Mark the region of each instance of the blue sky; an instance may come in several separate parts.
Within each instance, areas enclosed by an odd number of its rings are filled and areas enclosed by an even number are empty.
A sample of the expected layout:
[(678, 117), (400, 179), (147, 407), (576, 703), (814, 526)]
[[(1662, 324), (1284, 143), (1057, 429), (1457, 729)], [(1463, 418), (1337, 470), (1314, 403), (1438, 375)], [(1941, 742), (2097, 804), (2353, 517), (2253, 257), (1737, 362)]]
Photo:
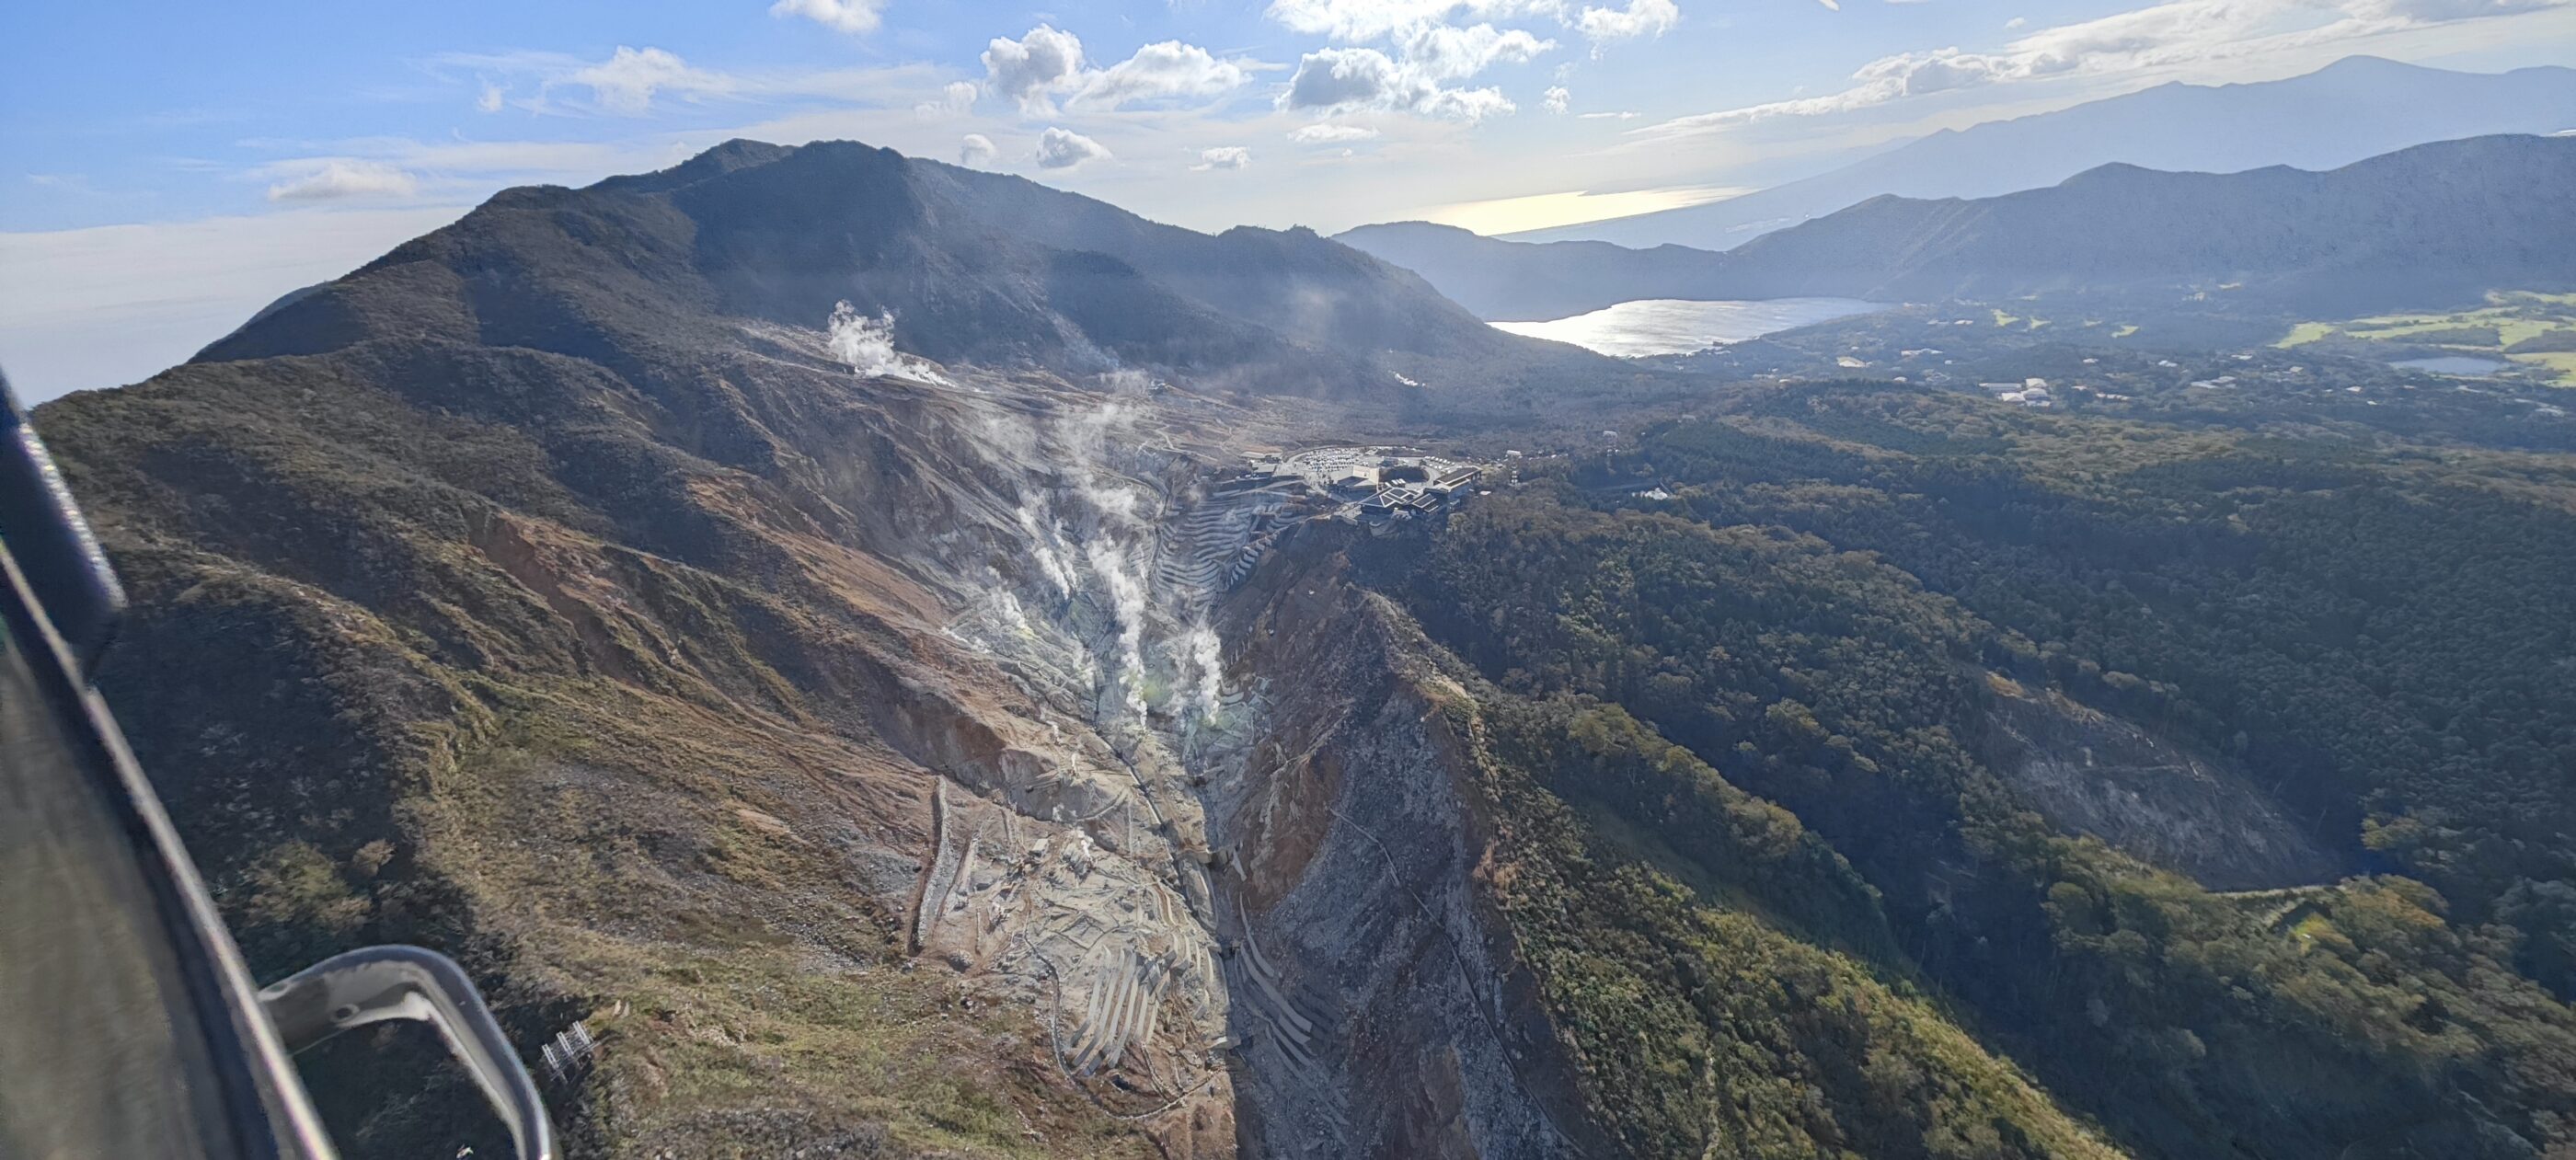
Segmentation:
[(928, 0), (795, 0), (676, 4), (459, 1), (436, 5), (17, 3), (0, 12), (0, 359), (29, 396), (129, 381), (184, 357), (280, 292), (337, 274), (514, 183), (577, 183), (668, 164), (732, 135), (792, 143), (840, 136), (1033, 177), (1195, 228), (1304, 224), (1330, 231), (1369, 221), (1429, 216), (1495, 232), (1656, 208), (1793, 179), (1922, 132), (2076, 103), (2169, 80), (2216, 83), (2292, 76), (2356, 51), (2481, 71), (2576, 60), (2576, 8), (2565, 0), (1329, 0), (1074, 2), (1035, 7)]

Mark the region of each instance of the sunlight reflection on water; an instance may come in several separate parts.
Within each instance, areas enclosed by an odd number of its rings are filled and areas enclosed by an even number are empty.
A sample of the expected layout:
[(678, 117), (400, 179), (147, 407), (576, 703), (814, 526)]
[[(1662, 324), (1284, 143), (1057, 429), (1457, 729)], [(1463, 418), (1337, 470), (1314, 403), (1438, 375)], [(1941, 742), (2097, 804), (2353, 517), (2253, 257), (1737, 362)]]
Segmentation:
[(1881, 304), (1845, 298), (1786, 298), (1782, 299), (1699, 301), (1667, 299), (1633, 300), (1577, 316), (1542, 322), (1496, 322), (1491, 325), (1512, 333), (1575, 344), (1608, 355), (1625, 357), (1684, 353), (1885, 308)]

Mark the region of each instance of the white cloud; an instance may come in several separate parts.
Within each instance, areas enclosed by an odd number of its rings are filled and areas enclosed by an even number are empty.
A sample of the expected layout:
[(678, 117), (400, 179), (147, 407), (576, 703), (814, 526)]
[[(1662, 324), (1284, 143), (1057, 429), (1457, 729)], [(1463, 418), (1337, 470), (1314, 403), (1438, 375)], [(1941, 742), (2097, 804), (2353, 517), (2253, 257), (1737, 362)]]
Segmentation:
[(773, 17), (803, 17), (840, 32), (857, 35), (875, 31), (881, 24), (885, 0), (779, 0), (768, 10)]
[(1474, 19), (1497, 19), (1528, 15), (1544, 15), (1564, 18), (1565, 0), (1276, 0), (1265, 11), (1270, 19), (1296, 32), (1326, 35), (1338, 41), (1365, 42), (1388, 37), (1428, 24), (1447, 23), (1453, 15), (1463, 14)]
[(1206, 49), (1174, 40), (1144, 45), (1131, 58), (1087, 76), (1071, 103), (1115, 108), (1130, 102), (1177, 98), (1206, 98), (1232, 91), (1247, 82), (1248, 74), (1240, 64), (1215, 58)]
[(412, 197), (418, 190), (418, 179), (401, 168), (382, 162), (332, 157), (309, 163), (290, 163), (289, 168), (303, 171), (267, 188), (267, 198), (272, 202), (323, 201), (371, 197)]
[(1083, 51), (1078, 37), (1043, 23), (1018, 40), (995, 37), (980, 58), (988, 73), (988, 88), (1019, 106), (1023, 111), (1042, 116), (1053, 114), (1053, 94), (1078, 87), (1082, 74)]
[(667, 139), (641, 139), (618, 142), (422, 140), (399, 137), (350, 138), (318, 143), (256, 142), (262, 149), (294, 145), (328, 152), (276, 159), (237, 173), (237, 178), (265, 185), (268, 199), (279, 204), (371, 201), (473, 201), (505, 186), (533, 184), (582, 185), (613, 174), (641, 172), (673, 164), (721, 137), (711, 134), (689, 146)]
[[(335, 143), (335, 149), (343, 155), (363, 157), (419, 171), (478, 175), (516, 182), (542, 180), (570, 183), (592, 180), (621, 170), (649, 167), (660, 159), (646, 151), (604, 142), (547, 141), (475, 141), (451, 139), (425, 142), (406, 138), (362, 138)], [(320, 159), (307, 159), (300, 163), (309, 165)]]
[(1460, 81), (1474, 76), (1492, 65), (1524, 63), (1556, 47), (1554, 40), (1541, 40), (1523, 29), (1499, 30), (1489, 23), (1465, 27), (1429, 23), (1406, 31), (1397, 40), (1404, 61), (1421, 75), (1436, 81)]
[(1288, 134), (1291, 140), (1301, 144), (1316, 144), (1339, 143), (1377, 138), (1380, 134), (1377, 129), (1364, 126), (1325, 122), (1302, 126)]
[(927, 117), (961, 115), (970, 112), (979, 95), (979, 88), (971, 81), (956, 81), (943, 86), (939, 99), (920, 103), (915, 106), (916, 114)]
[[(1832, 11), (1840, 11), (1840, 6), (1838, 0), (1819, 0), (1820, 4)], [(1888, 0), (1892, 3), (1903, 3), (1920, 2), (1920, 0)]]
[(2006, 56), (1963, 53), (1953, 47), (1925, 53), (1898, 54), (1875, 61), (1856, 72), (1853, 77), (1864, 82), (1858, 91), (1870, 92), (1872, 100), (1884, 99), (1879, 93), (1895, 96), (1920, 96), (2036, 75), (2037, 70), (2057, 70), (2062, 66), (2057, 58), (2025, 63)]
[[(610, 112), (631, 115), (648, 114), (667, 95), (700, 102), (717, 99), (748, 101), (818, 100), (873, 107), (905, 108), (952, 78), (937, 67), (918, 63), (876, 67), (774, 68), (732, 74), (693, 66), (666, 49), (620, 47), (606, 60), (588, 60), (559, 52), (438, 53), (424, 61), (434, 74), (453, 81), (468, 73), (480, 88), (503, 90), (503, 105), (541, 114)], [(566, 98), (566, 90), (587, 90), (583, 96)]]
[(2401, 20), (2416, 23), (2436, 23), (2487, 16), (2514, 14), (2557, 6), (2563, 0), (2365, 0), (2355, 6), (2359, 15), (2368, 18)]
[(1291, 109), (1373, 109), (1468, 121), (1515, 111), (1515, 106), (1493, 87), (1467, 88), (1463, 83), (1496, 66), (1525, 64), (1556, 48), (1558, 43), (1528, 29), (1497, 26), (1495, 20), (1545, 20), (1591, 39), (1596, 57), (1608, 41), (1658, 35), (1676, 25), (1680, 15), (1673, 0), (1625, 0), (1622, 7), (1576, 7), (1576, 0), (1273, 0), (1266, 9), (1267, 18), (1296, 32), (1325, 35), (1333, 44), (1303, 56), (1279, 105)]
[(1072, 168), (1091, 161), (1112, 159), (1112, 154), (1107, 148), (1089, 137), (1058, 127), (1049, 126), (1041, 134), (1034, 154), (1039, 167), (1047, 169)]
[(1067, 104), (1114, 109), (1133, 102), (1217, 96), (1240, 87), (1250, 78), (1245, 64), (1216, 58), (1203, 48), (1174, 40), (1145, 45), (1127, 59), (1102, 70), (1086, 67), (1082, 45), (1076, 35), (1042, 24), (1018, 40), (995, 38), (981, 58), (988, 74), (988, 86), (1032, 116), (1053, 116), (1057, 96), (1068, 96)]
[(1543, 95), (1543, 105), (1550, 113), (1561, 115), (1570, 109), (1570, 91), (1565, 87), (1560, 85), (1548, 88)]
[(1624, 8), (1585, 7), (1575, 22), (1575, 26), (1598, 46), (1602, 42), (1641, 37), (1659, 37), (1679, 23), (1679, 10), (1672, 0), (1630, 0)]
[(1392, 103), (1386, 99), (1386, 90), (1396, 82), (1397, 66), (1383, 53), (1373, 49), (1326, 49), (1303, 57), (1292, 79), (1283, 103), (1290, 108), (1323, 108), (1381, 106)]
[(730, 94), (739, 86), (730, 76), (689, 67), (679, 56), (661, 48), (636, 49), (619, 45), (609, 60), (573, 71), (565, 80), (591, 89), (596, 103), (605, 110), (632, 115), (647, 113), (656, 93), (667, 90), (691, 99)]
[(2014, 30), (2025, 26), (2028, 22), (2026, 17), (2016, 16), (2007, 20), (2003, 27), (2007, 30)]
[[(1633, 131), (1658, 137), (1706, 132), (1783, 116), (1813, 116), (1849, 112), (1906, 98), (1986, 86), (2222, 64), (2439, 24), (2569, 5), (2576, 0), (2168, 0), (2140, 9), (2025, 33), (1994, 53), (1970, 53), (1954, 47), (1884, 56), (1855, 70), (1853, 86), (1831, 94), (1766, 103), (1676, 119)], [(2025, 21), (2017, 16), (2006, 27), (2019, 28)]]
[(1191, 166), (1192, 170), (1201, 171), (1216, 169), (1237, 170), (1247, 168), (1250, 162), (1250, 153), (1248, 148), (1240, 146), (1225, 146), (1200, 150), (1198, 163)]
[(498, 85), (487, 83), (482, 87), (476, 103), (479, 110), (486, 113), (497, 113), (505, 106), (506, 90)]
[(961, 139), (958, 156), (960, 165), (971, 167), (980, 167), (988, 164), (998, 156), (998, 150), (992, 140), (983, 134), (967, 133)]
[(1281, 108), (1335, 111), (1365, 110), (1404, 111), (1432, 117), (1470, 121), (1515, 111), (1515, 106), (1495, 88), (1466, 89), (1444, 87), (1407, 65), (1400, 65), (1381, 51), (1367, 48), (1326, 48), (1304, 55), (1279, 101)]
[(1846, 112), (1882, 103), (1903, 95), (1901, 82), (1881, 81), (1824, 96), (1788, 99), (1685, 117), (1630, 131), (1653, 136), (1683, 135), (1732, 127), (1784, 116), (1815, 116)]

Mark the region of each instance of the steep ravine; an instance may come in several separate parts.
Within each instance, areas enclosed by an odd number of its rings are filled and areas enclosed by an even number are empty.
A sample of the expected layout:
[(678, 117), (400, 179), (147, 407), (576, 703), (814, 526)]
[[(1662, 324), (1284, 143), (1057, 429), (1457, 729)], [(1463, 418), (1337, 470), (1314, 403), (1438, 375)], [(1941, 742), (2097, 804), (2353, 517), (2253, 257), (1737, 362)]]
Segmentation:
[[(1105, 750), (1080, 802), (1045, 796), (1061, 772), (969, 787), (1042, 822), (1072, 822), (1101, 854), (1123, 859), (1158, 902), (1137, 907), (1091, 898), (1048, 875), (991, 865), (982, 877), (934, 858), (926, 889), (960, 898), (947, 912), (976, 914), (980, 898), (1043, 895), (1070, 920), (996, 918), (970, 942), (1000, 952), (950, 957), (1038, 989), (1064, 1067), (1105, 1076), (1123, 1108), (1128, 1092), (1170, 1093), (1173, 1107), (1229, 1098), (1241, 1141), (1255, 1156), (1552, 1156), (1598, 1151), (1575, 1143), (1586, 1129), (1561, 1126), (1568, 1091), (1548, 1058), (1554, 1040), (1475, 886), (1477, 812), (1461, 792), (1462, 753), (1432, 708), (1400, 678), (1369, 596), (1342, 573), (1336, 543), (1359, 532), (1279, 496), (1209, 489), (1222, 466), (1153, 439), (1154, 409), (1115, 400), (1088, 414), (1051, 417), (993, 443), (1048, 469), (1019, 479), (1013, 519), (990, 530), (1018, 540), (950, 631), (1027, 686), (1064, 692), (1066, 733)], [(955, 948), (945, 914), (934, 921), (925, 949)], [(1227, 1075), (1192, 1078), (1221, 1056)]]
[(1546, 1156), (1600, 1152), (1574, 1105), (1546, 1018), (1477, 877), (1489, 841), (1470, 787), (1466, 745), (1401, 668), (1374, 596), (1351, 585), (1327, 530), (1290, 549), (1249, 584), (1227, 625), (1244, 644), (1233, 659), (1262, 689), (1268, 727), (1244, 764), (1208, 784), (1213, 834), (1234, 873), (1224, 881), (1236, 953), (1228, 959), (1243, 1050), (1246, 1134), (1261, 1155)]

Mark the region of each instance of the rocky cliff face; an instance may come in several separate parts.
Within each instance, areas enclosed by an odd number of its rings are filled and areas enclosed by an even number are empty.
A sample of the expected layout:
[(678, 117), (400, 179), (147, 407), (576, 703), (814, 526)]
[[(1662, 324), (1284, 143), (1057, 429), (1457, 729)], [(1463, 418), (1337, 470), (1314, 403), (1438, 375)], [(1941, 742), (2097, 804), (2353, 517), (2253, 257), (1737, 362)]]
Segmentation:
[(2275, 799), (2232, 763), (2211, 754), (2199, 753), (2129, 721), (2090, 708), (2053, 691), (2035, 691), (1995, 676), (1988, 763), (2028, 803), (2061, 829), (2091, 835), (2146, 862), (2185, 874), (2213, 890), (2254, 890), (2332, 882), (2344, 869)]
[(1491, 838), (1473, 782), (1471, 744), (1442, 712), (1382, 599), (1352, 585), (1322, 531), (1253, 578), (1230, 617), (1239, 663), (1256, 677), (1267, 724), (1258, 743), (1206, 787), (1214, 840), (1226, 867), (1237, 1034), (1246, 1041), (1241, 1078), (1255, 1155), (1547, 1156), (1599, 1152), (1597, 1137), (1583, 1121), (1530, 978), (1481, 883)]

